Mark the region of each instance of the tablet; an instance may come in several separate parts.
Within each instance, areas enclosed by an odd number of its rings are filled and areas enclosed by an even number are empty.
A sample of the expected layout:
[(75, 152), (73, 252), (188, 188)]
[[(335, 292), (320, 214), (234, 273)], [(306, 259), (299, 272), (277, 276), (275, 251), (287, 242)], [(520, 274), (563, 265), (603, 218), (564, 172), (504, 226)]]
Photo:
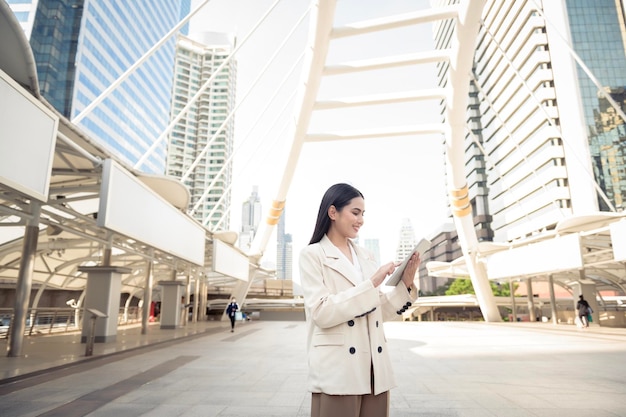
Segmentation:
[(431, 242), (426, 239), (421, 239), (411, 252), (395, 270), (390, 277), (386, 282), (386, 285), (391, 286), (396, 286), (400, 282), (403, 273), (411, 257), (414, 253), (418, 252), (423, 262), (423, 256), (424, 252), (428, 250), (431, 246)]

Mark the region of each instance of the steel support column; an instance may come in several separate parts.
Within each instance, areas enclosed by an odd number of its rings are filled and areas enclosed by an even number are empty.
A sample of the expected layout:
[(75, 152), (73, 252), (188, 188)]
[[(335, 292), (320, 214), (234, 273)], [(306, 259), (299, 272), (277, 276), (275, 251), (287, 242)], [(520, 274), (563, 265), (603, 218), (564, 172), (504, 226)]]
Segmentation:
[(144, 292), (143, 300), (142, 317), (141, 334), (147, 334), (152, 300), (153, 284), (153, 262), (150, 258), (146, 264), (146, 272)]
[(39, 219), (41, 206), (39, 202), (32, 202), (33, 216), (28, 221), (25, 229), (23, 241), (22, 254), (16, 287), (16, 297), (13, 318), (10, 325), (9, 336), (9, 340), (7, 346), (7, 356), (12, 357), (16, 357), (21, 356), (22, 352), (23, 340), (30, 297), (35, 259), (39, 233)]
[(476, 42), (485, 0), (469, 0), (461, 3), (459, 14), (452, 43), (452, 51), (450, 59), (449, 80), (447, 87), (446, 113), (446, 165), (450, 200), (455, 224), (464, 257), (483, 317), (487, 322), (498, 322), (502, 320), (493, 295), (484, 264), (480, 262), (477, 236), (474, 225), (471, 205), (465, 170), (465, 134), (470, 81)]

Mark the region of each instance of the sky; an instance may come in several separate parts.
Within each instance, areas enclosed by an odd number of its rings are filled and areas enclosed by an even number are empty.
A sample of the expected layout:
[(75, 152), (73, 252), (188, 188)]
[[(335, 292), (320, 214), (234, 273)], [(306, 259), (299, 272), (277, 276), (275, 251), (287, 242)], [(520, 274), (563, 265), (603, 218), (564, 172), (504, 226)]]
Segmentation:
[[(237, 111), (235, 118), (235, 153), (233, 175), (231, 230), (240, 231), (241, 206), (257, 185), (263, 208), (263, 223), (283, 179), (292, 141), (289, 126), (295, 120), (297, 107), (294, 94), (301, 84), (301, 56), (307, 41), (309, 21), (307, 12), (311, 0), (212, 0), (191, 20), (190, 33), (205, 31), (235, 34), (238, 46)], [(444, 174), (443, 140), (439, 135), (419, 136), (304, 143), (287, 195), (285, 212), (286, 232), (293, 236), (294, 280), (298, 282), (297, 255), (309, 243), (322, 196), (328, 187), (339, 182), (347, 182), (358, 188), (365, 196), (365, 223), (359, 234), (361, 243), (366, 239), (379, 239), (381, 263), (394, 260), (402, 220), (408, 218), (413, 226), (417, 239), (427, 237), (449, 221)], [(371, 106), (351, 110), (314, 112), (309, 132), (318, 132), (440, 122), (437, 102), (393, 105), (386, 108)], [(434, 67), (415, 66), (407, 68), (324, 78), (317, 98), (323, 99), (436, 87)], [(390, 30), (380, 34), (363, 36), (358, 39), (341, 39), (331, 42), (327, 64), (433, 49), (432, 29), (428, 24), (414, 27)], [(334, 26), (401, 13), (428, 6), (429, 0), (338, 0)], [(275, 230), (265, 251), (264, 261), (275, 262)], [(274, 4), (266, 20), (253, 29)], [(192, 9), (202, 2), (193, 0)]]

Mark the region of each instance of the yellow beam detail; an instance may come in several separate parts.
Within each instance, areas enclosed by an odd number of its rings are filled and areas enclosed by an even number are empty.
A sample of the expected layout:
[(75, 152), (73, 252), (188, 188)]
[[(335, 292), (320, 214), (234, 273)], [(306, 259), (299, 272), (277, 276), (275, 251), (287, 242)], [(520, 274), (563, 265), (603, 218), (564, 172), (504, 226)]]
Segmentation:
[(277, 224), (279, 220), (285, 206), (285, 201), (278, 201), (274, 200), (266, 221), (267, 224), (272, 226)]

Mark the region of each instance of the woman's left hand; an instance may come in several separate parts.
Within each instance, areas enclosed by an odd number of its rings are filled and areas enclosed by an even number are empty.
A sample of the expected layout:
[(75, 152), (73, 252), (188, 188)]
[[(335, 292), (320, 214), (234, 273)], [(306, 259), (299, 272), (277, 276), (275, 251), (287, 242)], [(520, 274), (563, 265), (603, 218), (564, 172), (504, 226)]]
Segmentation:
[(403, 270), (402, 281), (408, 289), (413, 283), (418, 269), (421, 262), (419, 253), (414, 253), (411, 257), (404, 271)]

